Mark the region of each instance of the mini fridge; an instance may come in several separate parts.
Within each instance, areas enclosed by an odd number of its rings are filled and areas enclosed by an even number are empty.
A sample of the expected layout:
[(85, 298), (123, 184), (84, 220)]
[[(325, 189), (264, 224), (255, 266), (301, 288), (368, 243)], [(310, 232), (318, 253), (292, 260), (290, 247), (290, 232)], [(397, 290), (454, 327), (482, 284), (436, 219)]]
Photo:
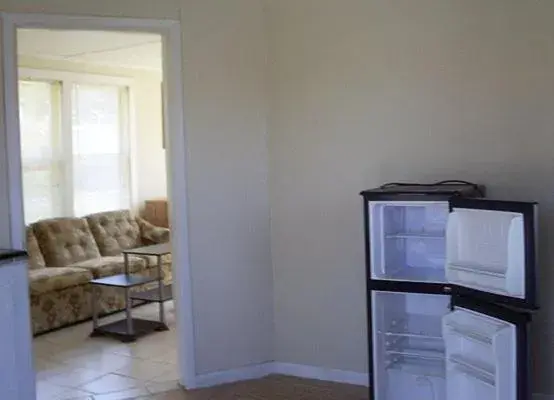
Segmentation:
[(535, 282), (537, 203), (486, 199), (483, 186), (461, 181), (445, 181), (432, 184), (389, 184), (362, 192), (365, 226), (368, 315), (370, 387), (371, 400), (530, 400), (528, 337), (528, 329), (532, 311), (537, 309)]

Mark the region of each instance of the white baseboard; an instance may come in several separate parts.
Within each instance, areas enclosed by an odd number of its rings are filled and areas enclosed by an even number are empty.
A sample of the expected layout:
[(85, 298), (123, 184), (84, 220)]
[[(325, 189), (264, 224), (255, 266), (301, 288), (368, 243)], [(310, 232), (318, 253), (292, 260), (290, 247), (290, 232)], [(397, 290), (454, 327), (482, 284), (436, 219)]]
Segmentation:
[(332, 369), (296, 364), (275, 362), (273, 365), (273, 373), (298, 377), (312, 379), (334, 382), (352, 384), (357, 385), (368, 386), (368, 374), (342, 370)]
[(226, 383), (236, 382), (245, 380), (262, 378), (273, 373), (272, 368), (272, 363), (263, 363), (235, 369), (220, 371), (199, 375), (196, 376), (196, 384), (194, 388), (198, 388), (214, 386)]
[(363, 373), (354, 372), (303, 365), (287, 363), (273, 362), (269, 362), (240, 368), (204, 374), (196, 376), (196, 383), (195, 388), (207, 387), (227, 383), (260, 378), (272, 374), (279, 374), (304, 378), (334, 382), (368, 386), (368, 375)]

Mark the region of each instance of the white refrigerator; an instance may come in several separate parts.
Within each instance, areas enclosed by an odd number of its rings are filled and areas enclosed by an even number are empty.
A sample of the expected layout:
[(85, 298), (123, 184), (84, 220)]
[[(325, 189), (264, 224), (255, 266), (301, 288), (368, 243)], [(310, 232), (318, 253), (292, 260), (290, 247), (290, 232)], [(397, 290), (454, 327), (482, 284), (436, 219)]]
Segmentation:
[(530, 399), (528, 333), (531, 312), (537, 309), (535, 284), (537, 207), (536, 203), (484, 199), (484, 187), (461, 181), (445, 181), (430, 185), (412, 184), (390, 184), (362, 192), (364, 208), (367, 282), (370, 382), (371, 400), (526, 400)]

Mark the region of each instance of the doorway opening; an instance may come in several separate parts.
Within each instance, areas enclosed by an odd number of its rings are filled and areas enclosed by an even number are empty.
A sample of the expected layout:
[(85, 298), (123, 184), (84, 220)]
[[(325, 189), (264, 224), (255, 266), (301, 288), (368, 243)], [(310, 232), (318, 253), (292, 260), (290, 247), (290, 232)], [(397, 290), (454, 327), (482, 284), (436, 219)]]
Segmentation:
[[(38, 398), (68, 398), (117, 392), (128, 397), (161, 391), (179, 384), (189, 388), (194, 387), (194, 369), (190, 280), (187, 250), (185, 178), (183, 172), (185, 167), (180, 32), (179, 23), (162, 21), (5, 14), (3, 19), (4, 39), (4, 88), (9, 159), (11, 247), (25, 247), (30, 255), (29, 283)], [(92, 328), (90, 319), (94, 311), (108, 315), (101, 323), (110, 323), (124, 318), (122, 292), (113, 287), (102, 289), (92, 298), (90, 281), (130, 272), (155, 276), (161, 270), (164, 284), (173, 283), (173, 300), (162, 302), (169, 331), (153, 333), (132, 343), (124, 344), (110, 338), (89, 338)], [(121, 252), (168, 241), (169, 252), (159, 265), (156, 257), (145, 254), (123, 256)], [(133, 316), (148, 320), (156, 319), (161, 308), (154, 302), (132, 309)]]

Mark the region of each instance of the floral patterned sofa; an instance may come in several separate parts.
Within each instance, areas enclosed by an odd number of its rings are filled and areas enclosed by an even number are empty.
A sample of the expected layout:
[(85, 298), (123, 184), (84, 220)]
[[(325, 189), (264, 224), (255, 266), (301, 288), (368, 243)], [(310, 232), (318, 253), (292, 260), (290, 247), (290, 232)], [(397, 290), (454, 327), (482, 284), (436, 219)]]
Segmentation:
[[(27, 244), (29, 256), (29, 280), (32, 326), (34, 335), (88, 319), (92, 316), (90, 279), (98, 278), (124, 273), (124, 261), (122, 250), (169, 241), (169, 230), (155, 226), (133, 215), (127, 210), (120, 210), (95, 214), (80, 218), (59, 218), (39, 221), (27, 227)], [(105, 314), (124, 309), (124, 294), (116, 288), (102, 287), (99, 299), (98, 309), (100, 313)], [(157, 276), (156, 257), (129, 256), (130, 272)], [(171, 283), (171, 255), (162, 258), (162, 270), (164, 283)], [(144, 285), (143, 290), (150, 287)]]

